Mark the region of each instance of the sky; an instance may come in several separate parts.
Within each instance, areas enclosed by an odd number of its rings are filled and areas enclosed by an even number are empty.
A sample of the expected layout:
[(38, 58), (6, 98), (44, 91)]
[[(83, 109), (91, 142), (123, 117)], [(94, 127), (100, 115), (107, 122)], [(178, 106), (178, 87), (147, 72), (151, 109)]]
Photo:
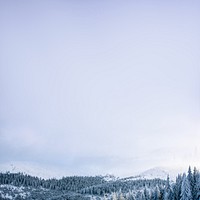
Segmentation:
[(0, 0), (0, 163), (12, 162), (16, 161), (27, 162), (64, 169), (67, 175), (90, 175), (111, 173), (120, 176), (128, 176), (138, 171), (160, 166), (178, 167), (192, 165), (198, 165), (200, 154), (200, 52), (200, 3), (196, 1), (159, 1), (155, 0), (149, 1), (116, 1), (112, 0), (106, 1), (89, 0), (81, 1), (45, 0), (15, 1)]

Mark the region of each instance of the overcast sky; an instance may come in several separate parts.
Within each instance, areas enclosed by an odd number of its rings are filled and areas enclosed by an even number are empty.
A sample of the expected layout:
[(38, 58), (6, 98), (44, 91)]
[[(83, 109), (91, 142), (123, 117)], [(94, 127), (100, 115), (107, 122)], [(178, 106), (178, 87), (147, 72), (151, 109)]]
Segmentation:
[(198, 163), (200, 154), (200, 35), (200, 3), (196, 1), (155, 1), (116, 1), (80, 0), (70, 1), (56, 0), (12, 1), (0, 0), (0, 163), (16, 161), (31, 162), (65, 169), (68, 175), (113, 173), (121, 176), (130, 175), (137, 171), (157, 166), (178, 166)]

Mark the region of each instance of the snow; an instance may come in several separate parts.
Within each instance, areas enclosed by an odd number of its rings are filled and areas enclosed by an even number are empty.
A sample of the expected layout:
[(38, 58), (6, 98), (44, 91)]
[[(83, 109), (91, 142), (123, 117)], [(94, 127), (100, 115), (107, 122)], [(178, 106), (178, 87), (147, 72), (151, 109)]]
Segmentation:
[(19, 192), (23, 192), (24, 187), (23, 186), (19, 187), (14, 186), (9, 184), (2, 184), (4, 185), (0, 185), (0, 188), (6, 188), (12, 191), (16, 191), (17, 190)]
[(0, 164), (0, 172), (6, 173), (4, 172), (17, 173), (19, 172), (24, 173), (33, 176), (35, 176), (46, 179), (53, 178), (61, 178), (64, 176), (66, 176), (64, 172), (62, 170), (50, 167), (40, 165), (35, 163), (27, 162), (8, 162), (10, 163), (6, 163)]
[(103, 179), (108, 182), (113, 181), (115, 181), (119, 179), (120, 178), (113, 176), (115, 175), (106, 174), (108, 175), (103, 176)]
[(0, 193), (0, 197), (3, 198), (9, 199), (13, 199), (14, 198), (10, 195), (6, 193), (6, 194), (1, 193), (1, 190)]
[(153, 178), (167, 179), (167, 175), (168, 177), (169, 175), (170, 179), (174, 180), (178, 174), (178, 173), (180, 173), (175, 170), (170, 169), (166, 168), (156, 167), (157, 168), (153, 168), (146, 171), (140, 174), (140, 175), (144, 180), (144, 178), (147, 179), (155, 179)]
[[(6, 172), (17, 173), (19, 172), (46, 179), (51, 178), (61, 178), (64, 176), (68, 176), (65, 172), (59, 169), (54, 168), (40, 165), (35, 163), (25, 162), (12, 162), (8, 163), (0, 164), (0, 172)], [(170, 180), (174, 181), (177, 175), (185, 171), (187, 171), (187, 169), (175, 168), (159, 167), (155, 167), (142, 172), (130, 177), (121, 178), (121, 180), (129, 180), (148, 179), (152, 179), (157, 178), (162, 179), (166, 179), (169, 174)], [(120, 178), (108, 174), (102, 177), (105, 179), (103, 180), (108, 181), (114, 181)]]
[(130, 177), (124, 178), (121, 180), (127, 181), (131, 180), (146, 179), (156, 179), (154, 178), (162, 179), (166, 180), (168, 175), (171, 181), (175, 181), (176, 178), (178, 174), (184, 173), (182, 172), (185, 170), (181, 169), (174, 168), (158, 167), (154, 167), (156, 168), (152, 168), (147, 170), (143, 172), (138, 175)]
[(29, 193), (31, 192), (25, 192), (25, 188), (21, 186), (19, 187), (14, 186), (9, 184), (2, 184), (4, 185), (0, 185), (0, 197), (3, 198), (11, 199), (15, 199), (16, 196), (20, 196), (23, 200), (24, 199), (31, 194)]

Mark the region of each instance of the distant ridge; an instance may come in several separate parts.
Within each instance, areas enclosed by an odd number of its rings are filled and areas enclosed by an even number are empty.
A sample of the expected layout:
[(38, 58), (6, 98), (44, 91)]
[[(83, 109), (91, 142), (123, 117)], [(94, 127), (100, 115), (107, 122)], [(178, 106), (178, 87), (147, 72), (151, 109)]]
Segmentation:
[(37, 177), (46, 179), (53, 178), (61, 178), (66, 175), (63, 171), (53, 168), (40, 165), (36, 164), (37, 163), (25, 162), (10, 162), (6, 163), (0, 164), (0, 171), (3, 172), (8, 172), (8, 171), (12, 173), (18, 173), (18, 172), (27, 174), (32, 176), (36, 176)]
[[(6, 172), (17, 173), (19, 172), (31, 175), (31, 176), (35, 176), (46, 179), (53, 178), (61, 178), (64, 176), (69, 176), (69, 175), (65, 173), (65, 172), (55, 168), (52, 168), (36, 164), (37, 163), (23, 162), (8, 162), (10, 163), (6, 163), (0, 164), (0, 171), (2, 172)], [(111, 181), (120, 180), (118, 179), (125, 181), (143, 179), (153, 179), (157, 178), (166, 180), (169, 174), (170, 180), (175, 181), (176, 177), (178, 174), (183, 172), (183, 170), (181, 169), (177, 169), (162, 167), (155, 167), (133, 176), (123, 178), (117, 177), (113, 175), (107, 174), (103, 176), (105, 181)]]
[(183, 171), (184, 170), (180, 169), (175, 168), (177, 169), (162, 167), (154, 167), (156, 168), (152, 168), (145, 171), (137, 175), (129, 177), (123, 178), (120, 180), (127, 181), (131, 180), (148, 179), (161, 179), (166, 180), (168, 175), (171, 181), (175, 181), (177, 175), (183, 172)]

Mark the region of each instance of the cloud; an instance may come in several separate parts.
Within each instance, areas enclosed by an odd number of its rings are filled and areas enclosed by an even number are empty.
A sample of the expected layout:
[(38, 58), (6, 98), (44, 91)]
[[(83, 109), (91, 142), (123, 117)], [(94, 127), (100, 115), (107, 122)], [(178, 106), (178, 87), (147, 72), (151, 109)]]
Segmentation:
[(15, 128), (11, 129), (10, 128), (6, 129), (1, 129), (0, 131), (1, 143), (9, 146), (15, 148), (27, 148), (31, 149), (37, 146), (37, 147), (41, 147), (43, 145), (44, 141), (44, 140), (39, 133), (34, 130), (29, 128)]
[[(74, 3), (52, 2), (46, 6), (46, 1), (38, 4), (31, 2), (15, 5), (0, 2), (0, 12), (5, 20), (0, 22), (2, 28), (0, 40), (1, 45), (0, 50), (1, 63), (0, 84), (1, 95), (0, 102), (0, 159), (21, 159), (58, 165), (66, 165), (68, 170), (74, 173), (96, 171), (113, 171), (117, 173), (123, 173), (144, 167), (162, 163), (165, 156), (169, 159), (174, 156), (183, 158), (186, 153), (181, 150), (184, 148), (191, 153), (200, 140), (199, 99), (199, 36), (199, 28), (196, 24), (199, 18), (198, 6), (189, 3), (181, 8), (177, 3), (172, 6), (170, 2), (155, 5), (135, 3), (130, 1), (129, 5), (117, 4), (112, 0), (107, 8), (105, 3), (94, 1), (92, 9), (87, 3), (76, 5)], [(171, 149), (178, 153), (166, 154)]]

